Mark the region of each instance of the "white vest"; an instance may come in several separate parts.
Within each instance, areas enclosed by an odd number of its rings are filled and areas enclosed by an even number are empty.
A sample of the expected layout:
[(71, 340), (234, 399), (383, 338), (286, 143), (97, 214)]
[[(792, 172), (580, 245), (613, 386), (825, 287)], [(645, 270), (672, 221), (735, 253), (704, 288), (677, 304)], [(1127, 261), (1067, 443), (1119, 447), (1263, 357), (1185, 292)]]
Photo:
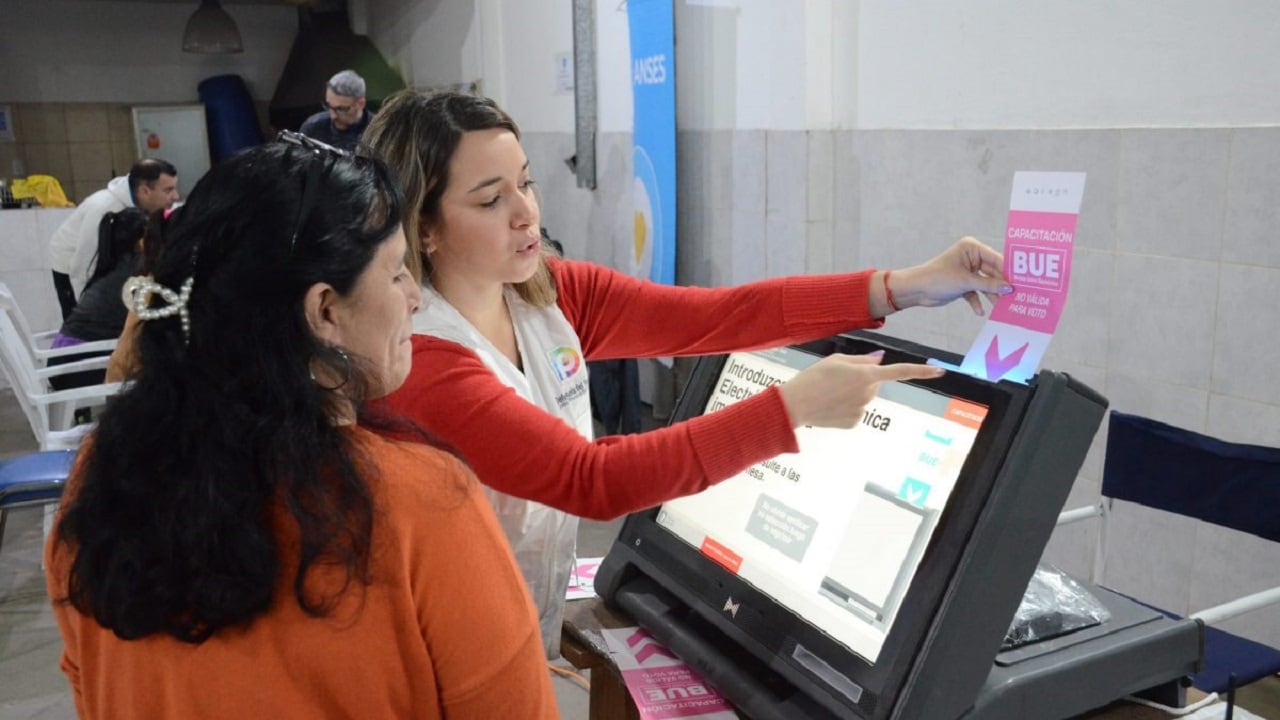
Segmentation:
[[(578, 336), (557, 305), (534, 308), (509, 287), (503, 292), (514, 324), (523, 373), (429, 284), (424, 286), (423, 308), (413, 317), (413, 332), (455, 342), (475, 352), (496, 377), (525, 400), (567, 423), (589, 441), (593, 436), (587, 367)], [(487, 487), (483, 488), (509, 541), (537, 607), (547, 658), (557, 658), (566, 590), (575, 556), (578, 518), (536, 502), (510, 496)]]

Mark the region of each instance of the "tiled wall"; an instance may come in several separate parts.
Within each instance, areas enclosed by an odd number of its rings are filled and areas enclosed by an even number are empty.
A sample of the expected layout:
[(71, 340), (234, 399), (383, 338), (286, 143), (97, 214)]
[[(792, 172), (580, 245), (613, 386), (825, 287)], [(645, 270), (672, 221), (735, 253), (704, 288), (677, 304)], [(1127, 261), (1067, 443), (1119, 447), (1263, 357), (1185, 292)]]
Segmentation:
[[(78, 202), (105, 185), (114, 176), (125, 174), (137, 156), (133, 140), (131, 111), (129, 105), (98, 103), (17, 103), (10, 105), (14, 119), (15, 143), (0, 143), (0, 177), (49, 174), (58, 180), (70, 200)], [(14, 160), (22, 164), (15, 169)]]
[[(1280, 446), (1280, 385), (1273, 378), (1280, 353), (1280, 209), (1280, 127), (1253, 128), (996, 131), (685, 131), (678, 135), (678, 279), (685, 284), (718, 285), (792, 273), (902, 266), (925, 260), (967, 233), (1001, 247), (1014, 170), (1068, 170), (1088, 173), (1076, 244), (1070, 299), (1043, 365), (1071, 373), (1109, 398), (1113, 407), (1233, 441)], [(1241, 593), (1280, 584), (1280, 551), (1276, 545), (1204, 524), (1119, 506), (1106, 575), (1109, 584), (1176, 611), (1198, 610)], [(593, 193), (577, 189), (563, 162), (574, 151), (571, 135), (529, 134), (524, 142), (540, 185), (545, 225), (577, 256), (622, 267), (630, 237), (630, 136), (603, 135), (597, 145), (601, 186)], [(939, 310), (913, 310), (891, 318), (885, 332), (963, 354), (982, 323), (961, 302)], [(1096, 523), (1059, 528), (1045, 558), (1087, 577)], [(1105, 430), (1099, 432), (1067, 505), (1071, 508), (1096, 501), (1099, 491)], [(1280, 646), (1280, 609), (1248, 614), (1223, 626)]]
[[(132, 125), (132, 105), (111, 103), (10, 103), (16, 143), (0, 142), (0, 178), (41, 174), (51, 175), (57, 179), (70, 200), (77, 203), (104, 186), (113, 177), (126, 174), (137, 158)], [(267, 119), (267, 102), (255, 102), (255, 108), (261, 127), (268, 129), (266, 138), (274, 134)]]

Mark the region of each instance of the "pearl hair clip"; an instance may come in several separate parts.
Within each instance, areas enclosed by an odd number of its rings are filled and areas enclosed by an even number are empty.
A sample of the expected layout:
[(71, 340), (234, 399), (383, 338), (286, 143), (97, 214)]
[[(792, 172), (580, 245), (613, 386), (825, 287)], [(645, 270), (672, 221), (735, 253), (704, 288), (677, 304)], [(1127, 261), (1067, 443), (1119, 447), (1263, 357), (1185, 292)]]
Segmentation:
[[(124, 305), (142, 321), (167, 318), (178, 314), (185, 341), (189, 341), (190, 323), (187, 305), (194, 282), (194, 277), (187, 277), (178, 293), (156, 282), (147, 276), (132, 276), (123, 285), (122, 298)], [(152, 294), (157, 294), (168, 304), (160, 307), (149, 307)]]

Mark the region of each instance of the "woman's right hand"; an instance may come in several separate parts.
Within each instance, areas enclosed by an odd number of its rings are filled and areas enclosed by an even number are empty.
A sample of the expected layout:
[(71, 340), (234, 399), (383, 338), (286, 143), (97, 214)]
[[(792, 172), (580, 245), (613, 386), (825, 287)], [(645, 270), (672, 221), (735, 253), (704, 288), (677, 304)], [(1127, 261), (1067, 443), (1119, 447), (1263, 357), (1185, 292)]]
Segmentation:
[(937, 378), (946, 373), (944, 369), (928, 365), (905, 363), (882, 365), (883, 351), (864, 355), (833, 354), (819, 361), (779, 387), (785, 405), (793, 427), (811, 426), (839, 428), (851, 428), (861, 419), (865, 406), (875, 398), (880, 384), (887, 381)]
[[(891, 288), (894, 301), (895, 309), (917, 306), (930, 307), (943, 306), (962, 296), (978, 316), (985, 315), (980, 295), (985, 295), (993, 304), (999, 296), (1012, 292), (1013, 288), (1003, 275), (1004, 255), (971, 237), (964, 237), (941, 254), (922, 264), (892, 271), (891, 279), (877, 278), (883, 285), (886, 295)], [(874, 296), (870, 302), (878, 302)]]

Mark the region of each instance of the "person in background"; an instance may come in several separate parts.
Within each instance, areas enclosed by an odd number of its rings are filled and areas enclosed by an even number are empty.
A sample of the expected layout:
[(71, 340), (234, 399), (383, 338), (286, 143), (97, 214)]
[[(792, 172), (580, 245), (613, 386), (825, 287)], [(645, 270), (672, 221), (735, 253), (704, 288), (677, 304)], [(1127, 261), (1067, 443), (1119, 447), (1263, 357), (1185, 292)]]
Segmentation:
[[(117, 212), (104, 214), (99, 226), (99, 240), (93, 275), (89, 279), (79, 301), (54, 337), (51, 348), (69, 347), (93, 341), (114, 339), (120, 337), (125, 325), (127, 310), (121, 299), (121, 291), (127, 278), (138, 273), (142, 263), (143, 247), (147, 241), (149, 218), (142, 208), (130, 207)], [(106, 370), (90, 370), (51, 377), (50, 384), (55, 390), (103, 383)], [(50, 366), (96, 356), (92, 354), (77, 354), (50, 360)]]
[(105, 188), (92, 194), (79, 205), (54, 233), (50, 240), (48, 255), (55, 288), (64, 320), (69, 317), (94, 270), (94, 261), (98, 248), (98, 228), (103, 215), (130, 207), (139, 207), (148, 214), (169, 208), (179, 199), (176, 168), (168, 162), (157, 158), (144, 158), (133, 165), (127, 175), (112, 179)]
[[(64, 645), (61, 661), (81, 718), (355, 718), (548, 719), (557, 713), (532, 604), (499, 527), (468, 467), (402, 422), (366, 413), (365, 402), (397, 389), (409, 371), (411, 316), (421, 303), (420, 289), (406, 268), (401, 198), (387, 169), (370, 160), (355, 161), (297, 134), (288, 142), (254, 147), (212, 168), (171, 221), (153, 278), (132, 278), (126, 283), (132, 309), (140, 319), (139, 366), (132, 383), (110, 402), (76, 461), (45, 554), (49, 595)], [(366, 429), (392, 427), (419, 437), (415, 444), (390, 440)]]
[(371, 114), (366, 107), (366, 84), (364, 79), (352, 70), (347, 69), (339, 72), (330, 78), (325, 87), (324, 109), (307, 118), (299, 128), (299, 132), (322, 142), (347, 151), (353, 151), (371, 119)]
[(852, 427), (883, 381), (936, 378), (944, 371), (924, 365), (880, 365), (880, 356), (829, 356), (786, 383), (719, 411), (655, 431), (593, 440), (586, 361), (609, 358), (684, 356), (783, 345), (859, 328), (879, 327), (889, 313), (915, 306), (940, 306), (962, 297), (981, 315), (981, 293), (1008, 293), (1000, 254), (968, 237), (928, 262), (906, 269), (775, 279), (729, 288), (676, 287), (643, 282), (600, 266), (556, 258), (543, 242), (532, 174), (515, 121), (488, 98), (456, 93), (427, 96), (407, 90), (390, 98), (370, 125), (362, 142), (396, 171), (407, 196), (406, 227), (412, 249), (410, 264), (423, 279), (426, 302), (414, 321), (414, 366), (404, 386), (386, 399), (390, 408), (408, 416), (463, 454), (486, 486), (539, 607), (545, 652), (557, 656), (563, 606), (576, 537), (576, 515), (603, 520), (705, 489), (777, 454), (797, 451), (794, 429), (803, 425)]

